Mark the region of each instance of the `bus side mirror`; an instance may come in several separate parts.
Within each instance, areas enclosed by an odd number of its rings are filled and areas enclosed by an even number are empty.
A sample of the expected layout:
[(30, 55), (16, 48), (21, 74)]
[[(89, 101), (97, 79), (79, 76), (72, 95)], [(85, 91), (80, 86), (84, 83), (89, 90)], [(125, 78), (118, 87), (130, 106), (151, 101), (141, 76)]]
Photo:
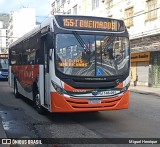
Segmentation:
[(52, 60), (53, 50), (54, 49), (49, 49), (49, 60)]

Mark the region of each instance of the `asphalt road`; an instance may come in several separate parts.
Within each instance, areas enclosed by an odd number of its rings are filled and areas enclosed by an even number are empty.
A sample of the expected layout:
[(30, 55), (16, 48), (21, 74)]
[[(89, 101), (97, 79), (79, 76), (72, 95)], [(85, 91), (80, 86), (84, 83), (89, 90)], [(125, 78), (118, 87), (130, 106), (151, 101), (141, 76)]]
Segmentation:
[[(114, 111), (106, 111), (100, 112), (90, 113), (54, 114), (49, 113), (45, 116), (38, 114), (34, 108), (32, 102), (24, 98), (16, 99), (13, 94), (13, 90), (9, 87), (7, 82), (0, 81), (0, 116), (3, 121), (3, 125), (8, 138), (32, 138), (30, 137), (37, 138), (160, 138), (160, 114), (159, 116), (160, 108), (160, 97), (152, 95), (147, 95), (135, 93), (131, 93), (130, 105), (129, 109)], [(124, 145), (114, 144), (112, 146), (124, 146)], [(78, 145), (76, 146), (88, 146), (90, 145)], [(105, 144), (104, 144), (100, 146), (110, 146)], [(61, 145), (64, 146), (73, 146), (71, 145)], [(100, 145), (94, 144), (95, 147)], [(131, 145), (125, 145), (126, 146), (133, 146)], [(150, 144), (146, 146), (151, 146)]]

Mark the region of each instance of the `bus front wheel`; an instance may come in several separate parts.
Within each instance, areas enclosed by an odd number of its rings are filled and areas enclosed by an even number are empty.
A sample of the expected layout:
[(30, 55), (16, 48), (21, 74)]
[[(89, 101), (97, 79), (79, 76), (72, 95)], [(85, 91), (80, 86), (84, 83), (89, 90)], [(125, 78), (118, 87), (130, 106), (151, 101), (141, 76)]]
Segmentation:
[(19, 94), (18, 89), (16, 80), (15, 78), (14, 85), (14, 94), (16, 98), (19, 98), (20, 96), (20, 92)]
[(34, 91), (34, 103), (35, 107), (39, 114), (44, 114), (44, 109), (41, 104), (40, 96), (38, 88), (37, 87)]

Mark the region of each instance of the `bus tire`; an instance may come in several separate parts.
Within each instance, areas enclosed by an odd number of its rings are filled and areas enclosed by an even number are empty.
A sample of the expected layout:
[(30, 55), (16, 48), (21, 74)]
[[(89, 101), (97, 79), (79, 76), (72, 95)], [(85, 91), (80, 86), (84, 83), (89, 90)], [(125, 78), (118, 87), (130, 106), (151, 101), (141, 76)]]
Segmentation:
[(39, 91), (38, 88), (35, 88), (33, 92), (33, 94), (34, 98), (33, 96), (34, 105), (36, 109), (39, 114), (44, 114), (44, 109), (41, 104)]
[(16, 79), (14, 81), (14, 94), (16, 98), (20, 98), (20, 92), (19, 94), (18, 89)]

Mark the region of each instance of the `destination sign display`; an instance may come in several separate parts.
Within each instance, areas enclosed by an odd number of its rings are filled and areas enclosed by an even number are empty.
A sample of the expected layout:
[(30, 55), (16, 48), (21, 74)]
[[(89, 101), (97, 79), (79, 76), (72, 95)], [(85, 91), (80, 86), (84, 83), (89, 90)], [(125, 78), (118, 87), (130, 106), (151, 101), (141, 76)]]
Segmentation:
[(77, 30), (87, 30), (102, 31), (119, 32), (121, 32), (125, 30), (124, 23), (122, 20), (119, 20), (107, 18), (94, 17), (82, 16), (55, 16), (55, 17), (57, 21), (59, 26), (62, 28)]
[(8, 58), (8, 54), (0, 54), (0, 58)]
[(61, 62), (59, 61), (57, 61), (58, 66), (61, 67), (74, 67), (78, 68), (83, 67), (81, 68), (86, 67), (88, 66), (88, 62), (85, 61), (81, 59), (71, 60), (73, 59), (65, 59), (65, 60)]

